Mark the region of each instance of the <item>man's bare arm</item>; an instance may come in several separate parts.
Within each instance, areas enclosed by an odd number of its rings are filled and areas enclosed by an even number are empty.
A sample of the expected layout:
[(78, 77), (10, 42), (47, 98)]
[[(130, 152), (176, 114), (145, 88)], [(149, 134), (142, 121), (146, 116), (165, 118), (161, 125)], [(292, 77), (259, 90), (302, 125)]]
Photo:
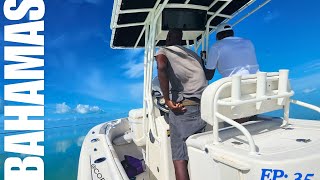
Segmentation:
[(215, 71), (215, 69), (212, 70), (206, 69), (204, 66), (204, 70), (205, 74), (207, 80), (211, 80), (213, 78)]
[(205, 75), (207, 80), (211, 80), (213, 78), (215, 71), (215, 69), (211, 70), (210, 69), (206, 69), (205, 65), (204, 64), (204, 60), (202, 59), (201, 58), (202, 62), (202, 67), (205, 73)]
[(169, 97), (169, 81), (167, 71), (168, 64), (168, 60), (165, 55), (159, 54), (161, 55), (156, 56), (157, 62), (158, 74), (158, 78), (160, 83), (160, 87), (162, 91), (163, 95), (163, 97), (165, 100), (166, 105), (173, 111), (176, 112), (184, 112), (186, 111), (185, 107), (182, 106), (182, 104), (171, 101)]
[(160, 83), (160, 87), (162, 91), (164, 99), (167, 101), (167, 100), (171, 100), (169, 98), (169, 82), (167, 74), (167, 65), (168, 61), (165, 55), (159, 54), (161, 55), (156, 56), (157, 61), (158, 77)]

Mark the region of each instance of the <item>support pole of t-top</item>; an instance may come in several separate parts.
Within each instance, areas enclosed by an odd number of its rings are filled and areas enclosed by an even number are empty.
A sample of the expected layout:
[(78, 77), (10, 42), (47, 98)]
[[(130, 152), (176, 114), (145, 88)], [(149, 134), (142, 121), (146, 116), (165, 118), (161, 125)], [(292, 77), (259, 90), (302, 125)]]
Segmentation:
[(145, 39), (145, 48), (144, 67), (144, 86), (143, 107), (143, 117), (144, 131), (145, 137), (148, 137), (148, 129), (149, 119), (147, 115), (148, 113), (149, 115), (148, 108), (149, 106), (150, 108), (150, 104), (148, 102), (148, 89), (147, 91), (148, 83), (148, 69), (149, 71), (148, 65), (148, 61), (150, 54), (150, 45), (151, 29), (150, 22), (153, 18), (154, 12), (156, 8), (159, 4), (161, 0), (158, 0), (152, 11), (151, 10), (147, 17), (145, 23), (146, 21), (145, 28), (146, 26)]
[[(210, 29), (210, 24), (213, 19), (228, 5), (229, 5), (229, 3), (233, 0), (226, 0), (226, 2), (214, 13), (215, 14), (211, 16), (208, 20), (206, 26), (206, 30), (205, 34), (206, 40), (205, 47), (202, 49), (205, 49), (208, 54), (209, 47), (209, 43)], [(213, 2), (216, 3), (216, 2), (217, 1)], [(203, 36), (202, 38), (204, 38)]]
[[(146, 112), (147, 114), (146, 109), (147, 105), (146, 98), (146, 91), (145, 87), (147, 86), (144, 86), (143, 99), (143, 117), (144, 133), (143, 133), (146, 138), (147, 130), (147, 123)], [(147, 66), (148, 52), (146, 48), (144, 55), (144, 85), (146, 84)], [(149, 30), (149, 24), (146, 24), (145, 27), (145, 45), (147, 49), (147, 47), (148, 42)]]
[(165, 0), (158, 8), (157, 6), (159, 5), (160, 1), (157, 2), (155, 6), (153, 11), (149, 13), (151, 13), (150, 23), (146, 24), (150, 24), (150, 28), (148, 42), (146, 45), (147, 49), (147, 59), (145, 59), (146, 68), (145, 66), (146, 73), (145, 75), (146, 75), (144, 87), (144, 91), (145, 97), (144, 101), (146, 101), (146, 107), (143, 108), (146, 109), (143, 111), (148, 113), (148, 117), (144, 117), (148, 119), (150, 124), (151, 131), (156, 141), (159, 141), (158, 133), (156, 132), (155, 123), (155, 119), (153, 109), (152, 94), (151, 96), (152, 91), (152, 87), (151, 84), (152, 80), (153, 64), (155, 48), (155, 44), (156, 28), (157, 22), (163, 10), (169, 1), (170, 0)]

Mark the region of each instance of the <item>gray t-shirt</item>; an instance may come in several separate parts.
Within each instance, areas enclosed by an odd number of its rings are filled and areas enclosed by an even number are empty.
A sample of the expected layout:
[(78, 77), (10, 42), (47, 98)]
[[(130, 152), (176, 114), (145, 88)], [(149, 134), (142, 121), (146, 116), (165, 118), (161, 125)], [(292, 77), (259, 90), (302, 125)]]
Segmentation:
[(208, 84), (202, 66), (200, 57), (193, 51), (181, 46), (169, 46), (164, 48), (160, 48), (156, 55), (156, 56), (162, 54), (166, 56), (168, 60), (168, 68), (167, 72), (169, 77), (171, 98), (174, 101), (179, 102), (186, 98), (190, 98), (194, 97), (200, 99), (202, 93)]

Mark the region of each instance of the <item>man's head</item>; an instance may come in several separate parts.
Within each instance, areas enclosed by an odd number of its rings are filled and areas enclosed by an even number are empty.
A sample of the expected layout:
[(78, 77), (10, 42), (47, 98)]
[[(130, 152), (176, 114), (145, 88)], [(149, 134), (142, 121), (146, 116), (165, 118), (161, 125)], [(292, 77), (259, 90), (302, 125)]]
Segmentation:
[(227, 37), (231, 37), (234, 36), (234, 32), (231, 26), (231, 25), (223, 23), (223, 24), (218, 25), (216, 31), (216, 40), (221, 40)]
[(183, 44), (182, 43), (182, 38), (183, 34), (182, 30), (178, 29), (172, 29), (170, 30), (169, 30), (166, 40), (166, 46), (179, 45)]

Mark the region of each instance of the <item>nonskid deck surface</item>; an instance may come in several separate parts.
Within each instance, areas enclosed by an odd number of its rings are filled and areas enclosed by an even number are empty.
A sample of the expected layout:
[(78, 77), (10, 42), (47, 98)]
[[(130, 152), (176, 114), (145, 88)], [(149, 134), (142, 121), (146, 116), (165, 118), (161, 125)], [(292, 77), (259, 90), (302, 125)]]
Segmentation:
[[(290, 125), (284, 127), (280, 127), (282, 123), (282, 119), (278, 118), (264, 118), (263, 120), (254, 122), (248, 122), (245, 126), (251, 134), (254, 140), (259, 155), (258, 158), (263, 159), (267, 161), (276, 159), (280, 161), (284, 159), (293, 158), (293, 159), (310, 154), (310, 156), (315, 153), (320, 151), (320, 126), (318, 122), (314, 121), (294, 119), (290, 119)], [(213, 141), (213, 137), (212, 132), (207, 132), (204, 134), (195, 135), (188, 140), (188, 144), (191, 144), (197, 148), (202, 149), (209, 146), (214, 147), (226, 152), (234, 152), (247, 156), (249, 151), (249, 146), (246, 137), (237, 129), (232, 127), (220, 131), (219, 136), (222, 143), (218, 146), (211, 145)]]
[[(303, 127), (296, 124), (292, 124), (285, 128), (280, 128), (267, 131), (261, 131), (254, 135), (254, 139), (257, 146), (260, 154), (265, 156), (269, 155), (276, 156), (280, 156), (285, 153), (287, 154), (294, 153), (291, 155), (295, 156), (302, 153), (305, 154), (308, 149), (312, 149), (316, 148), (320, 150), (320, 136), (318, 136), (320, 133), (320, 128), (315, 128), (311, 126), (307, 127)], [(242, 144), (238, 145), (234, 144), (236, 140), (245, 142), (246, 141), (244, 136), (238, 136), (228, 140), (223, 144), (233, 146), (244, 150), (248, 149), (247, 144)]]

